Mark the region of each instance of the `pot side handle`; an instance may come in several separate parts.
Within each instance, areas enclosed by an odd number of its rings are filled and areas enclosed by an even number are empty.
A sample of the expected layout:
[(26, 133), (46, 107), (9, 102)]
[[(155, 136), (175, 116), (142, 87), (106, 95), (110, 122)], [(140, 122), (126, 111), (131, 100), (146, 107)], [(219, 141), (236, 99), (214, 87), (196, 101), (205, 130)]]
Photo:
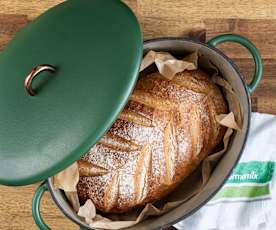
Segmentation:
[(44, 192), (48, 191), (48, 186), (46, 182), (44, 182), (39, 186), (34, 195), (32, 203), (32, 214), (36, 224), (42, 230), (51, 230), (45, 223), (42, 218), (40, 211), (40, 204), (42, 196), (43, 196)]
[(260, 52), (258, 50), (254, 44), (251, 41), (244, 37), (239, 35), (231, 34), (223, 34), (225, 35), (220, 35), (215, 37), (207, 42), (208, 45), (215, 47), (220, 44), (226, 42), (233, 42), (241, 44), (243, 46), (248, 49), (248, 50), (251, 54), (254, 60), (255, 64), (255, 73), (251, 82), (247, 87), (248, 92), (251, 93), (256, 89), (260, 82), (262, 78), (263, 72), (263, 64)]

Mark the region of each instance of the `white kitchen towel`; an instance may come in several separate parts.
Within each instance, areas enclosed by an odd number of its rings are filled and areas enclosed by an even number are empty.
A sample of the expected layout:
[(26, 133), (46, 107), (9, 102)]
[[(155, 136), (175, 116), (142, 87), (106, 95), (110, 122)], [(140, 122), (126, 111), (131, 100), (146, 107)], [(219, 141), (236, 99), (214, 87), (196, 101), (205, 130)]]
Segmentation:
[(276, 229), (276, 178), (274, 169), (276, 160), (276, 116), (267, 114), (256, 113), (252, 113), (251, 124), (248, 140), (241, 158), (238, 164), (233, 171), (230, 177), (222, 188), (209, 202), (193, 215), (175, 225), (178, 230), (272, 230)]

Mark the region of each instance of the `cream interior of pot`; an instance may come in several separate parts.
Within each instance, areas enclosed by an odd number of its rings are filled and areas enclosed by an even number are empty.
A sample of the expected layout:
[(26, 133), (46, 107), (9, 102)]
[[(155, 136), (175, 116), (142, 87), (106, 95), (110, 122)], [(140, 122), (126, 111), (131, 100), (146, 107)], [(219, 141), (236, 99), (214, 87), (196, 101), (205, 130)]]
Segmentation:
[[(152, 217), (128, 229), (135, 230), (145, 230), (158, 228), (158, 227), (170, 225), (177, 222), (191, 214), (208, 201), (220, 188), (228, 177), (239, 158), (241, 154), (247, 137), (247, 133), (249, 126), (250, 104), (249, 97), (237, 68), (231, 64), (231, 60), (227, 58), (221, 53), (202, 44), (182, 39), (161, 39), (145, 42), (144, 47), (144, 54), (150, 50), (171, 52), (174, 55), (189, 53), (198, 50), (198, 52), (210, 60), (219, 70), (221, 74), (232, 86), (240, 101), (244, 115), (243, 126), (241, 132), (236, 132), (231, 138), (227, 153), (223, 157), (218, 164), (215, 169), (206, 185), (202, 191), (186, 202), (167, 213), (161, 216), (156, 217)], [(48, 180), (51, 193), (56, 203), (68, 217), (79, 224), (81, 223), (88, 228), (89, 228), (85, 223), (80, 221), (80, 220), (67, 202), (61, 191), (54, 189), (51, 178)]]

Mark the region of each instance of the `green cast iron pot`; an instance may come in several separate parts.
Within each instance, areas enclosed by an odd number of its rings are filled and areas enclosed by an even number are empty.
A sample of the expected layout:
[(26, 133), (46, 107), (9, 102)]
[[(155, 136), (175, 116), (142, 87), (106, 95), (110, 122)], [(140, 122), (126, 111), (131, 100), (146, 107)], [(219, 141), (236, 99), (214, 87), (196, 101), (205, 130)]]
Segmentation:
[[(244, 148), (248, 134), (250, 122), (251, 104), (250, 95), (257, 87), (262, 77), (263, 69), (261, 55), (255, 46), (247, 39), (238, 35), (229, 34), (218, 36), (212, 39), (206, 44), (200, 42), (182, 38), (164, 38), (149, 40), (144, 42), (144, 54), (150, 50), (161, 51), (166, 51), (176, 55), (180, 53), (188, 53), (197, 50), (215, 64), (218, 68), (222, 76), (230, 83), (238, 97), (242, 106), (243, 114), (243, 126), (241, 132), (235, 132), (231, 138), (228, 150), (215, 169), (207, 184), (201, 192), (189, 200), (163, 215), (149, 218), (142, 222), (127, 229), (136, 230), (163, 229), (176, 223), (184, 219), (195, 212), (213, 197), (222, 186), (229, 176), (232, 170), (239, 160)], [(42, 196), (45, 191), (49, 191), (54, 201), (66, 216), (77, 224), (83, 229), (91, 229), (88, 225), (81, 220), (74, 211), (66, 199), (62, 191), (54, 188), (53, 183), (53, 179), (51, 177), (38, 188), (33, 199), (33, 216), (37, 225), (43, 230), (50, 230), (43, 220), (40, 213), (40, 201)], [(224, 42), (233, 42), (238, 43), (247, 48), (254, 58), (255, 64), (255, 73), (250, 84), (246, 84), (242, 75), (235, 63), (215, 47)]]

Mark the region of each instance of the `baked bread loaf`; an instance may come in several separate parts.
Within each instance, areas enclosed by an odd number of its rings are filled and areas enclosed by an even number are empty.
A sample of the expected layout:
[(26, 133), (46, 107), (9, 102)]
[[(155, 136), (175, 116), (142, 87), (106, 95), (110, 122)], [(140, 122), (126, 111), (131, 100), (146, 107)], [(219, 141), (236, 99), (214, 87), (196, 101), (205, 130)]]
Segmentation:
[(216, 122), (215, 115), (227, 112), (227, 106), (223, 96), (218, 87), (212, 82), (207, 74), (200, 70), (185, 71), (176, 75), (173, 80), (168, 80), (158, 73), (152, 73), (139, 79), (129, 102), (118, 119), (107, 133), (79, 162), (80, 180), (77, 187), (81, 203), (90, 198), (94, 203), (96, 208), (104, 212), (125, 212), (135, 207), (154, 202), (165, 196), (184, 180), (218, 144), (222, 139), (225, 129)]

